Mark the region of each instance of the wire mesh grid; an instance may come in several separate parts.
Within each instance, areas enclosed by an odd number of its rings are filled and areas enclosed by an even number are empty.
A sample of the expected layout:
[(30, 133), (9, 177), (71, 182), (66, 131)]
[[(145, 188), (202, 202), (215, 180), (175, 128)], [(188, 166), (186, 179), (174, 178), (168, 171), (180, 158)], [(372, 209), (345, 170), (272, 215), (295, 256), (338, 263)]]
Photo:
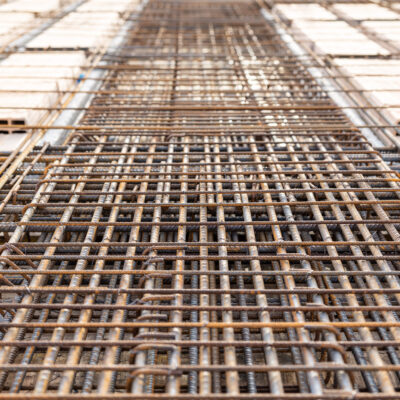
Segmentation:
[(62, 147), (36, 148), (1, 190), (0, 227), (2, 237), (0, 317), (0, 398), (145, 398), (330, 399), (398, 399), (400, 368), (399, 202), (399, 178), (322, 90), (261, 15), (258, 4), (251, 1), (200, 1), (150, 0), (118, 52), (103, 59), (119, 67), (110, 69), (99, 93)]

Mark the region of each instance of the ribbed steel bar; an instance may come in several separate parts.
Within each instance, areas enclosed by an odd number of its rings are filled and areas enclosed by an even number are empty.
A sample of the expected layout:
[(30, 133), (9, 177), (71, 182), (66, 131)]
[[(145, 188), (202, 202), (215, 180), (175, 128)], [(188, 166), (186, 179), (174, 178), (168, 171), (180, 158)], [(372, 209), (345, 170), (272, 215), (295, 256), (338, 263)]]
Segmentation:
[(149, 0), (121, 47), (115, 50), (103, 83), (75, 126), (66, 127), (69, 133), (62, 146), (37, 147), (24, 157), (15, 177), (9, 177), (0, 192), (0, 398), (32, 399), (69, 398), (190, 399), (396, 399), (400, 390), (400, 176), (383, 159), (308, 72), (307, 60), (293, 55), (272, 24), (263, 19), (259, 3), (249, 0)]

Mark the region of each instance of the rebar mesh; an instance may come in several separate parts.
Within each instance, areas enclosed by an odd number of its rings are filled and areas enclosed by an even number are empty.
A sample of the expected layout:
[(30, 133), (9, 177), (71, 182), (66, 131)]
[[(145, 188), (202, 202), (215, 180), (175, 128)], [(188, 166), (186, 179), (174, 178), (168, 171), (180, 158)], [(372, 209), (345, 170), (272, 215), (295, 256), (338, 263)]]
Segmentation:
[(330, 99), (260, 13), (259, 5), (251, 1), (203, 1), (149, 0), (120, 51), (103, 59), (112, 64), (100, 92), (62, 146), (37, 149), (28, 155), (16, 178), (26, 172), (19, 187), (11, 177), (0, 193), (4, 206), (0, 208), (2, 237), (0, 319), (0, 398), (129, 398), (220, 399), (395, 399), (400, 386), (399, 256), (400, 198), (398, 177)]

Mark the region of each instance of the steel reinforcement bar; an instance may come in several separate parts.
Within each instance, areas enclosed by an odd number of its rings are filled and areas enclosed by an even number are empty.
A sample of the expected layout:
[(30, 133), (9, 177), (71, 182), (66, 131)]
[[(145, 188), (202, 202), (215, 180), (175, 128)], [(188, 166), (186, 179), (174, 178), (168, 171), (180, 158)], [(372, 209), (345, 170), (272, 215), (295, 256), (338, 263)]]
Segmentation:
[(149, 0), (120, 50), (103, 58), (126, 67), (109, 69), (102, 87), (61, 146), (36, 147), (0, 189), (0, 399), (70, 399), (81, 398), (110, 399), (398, 399), (400, 388), (400, 208), (399, 173), (394, 172), (309, 74), (305, 64), (294, 56), (260, 12), (260, 4), (250, 0)]

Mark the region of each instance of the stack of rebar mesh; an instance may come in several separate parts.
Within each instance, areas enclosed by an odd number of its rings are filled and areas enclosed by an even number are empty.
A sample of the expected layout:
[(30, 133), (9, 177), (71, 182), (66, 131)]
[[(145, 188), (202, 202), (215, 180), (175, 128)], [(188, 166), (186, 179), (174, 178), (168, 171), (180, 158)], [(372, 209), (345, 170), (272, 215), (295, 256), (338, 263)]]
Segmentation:
[(107, 71), (103, 83), (75, 126), (63, 127), (69, 133), (62, 146), (38, 145), (23, 157), (14, 173), (7, 174), (11, 159), (1, 155), (0, 199), (1, 277), (0, 286), (0, 399), (226, 399), (379, 400), (400, 398), (400, 252), (400, 207), (399, 174), (392, 170), (307, 70), (307, 59), (296, 56), (276, 31), (276, 25), (262, 17), (259, 4), (251, 0), (213, 1), (150, 0), (131, 26), (123, 46), (101, 58)]

